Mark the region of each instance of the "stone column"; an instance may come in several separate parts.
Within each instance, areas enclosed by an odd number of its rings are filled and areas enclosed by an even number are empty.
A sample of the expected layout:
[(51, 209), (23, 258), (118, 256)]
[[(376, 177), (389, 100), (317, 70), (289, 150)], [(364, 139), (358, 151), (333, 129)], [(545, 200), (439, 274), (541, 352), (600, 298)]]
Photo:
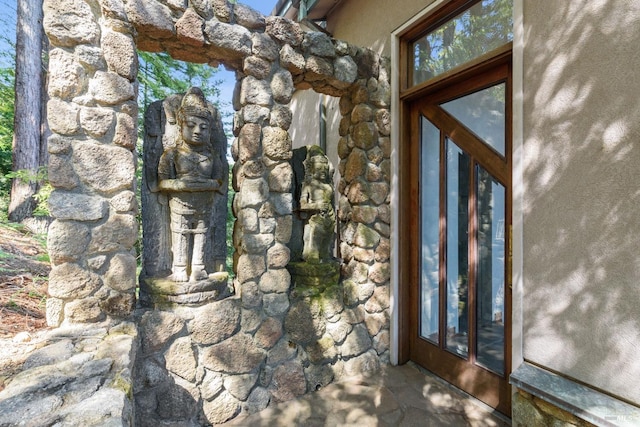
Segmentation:
[(254, 34), (252, 55), (244, 60), (243, 71), (246, 77), (239, 82), (235, 101), (238, 111), (236, 118), (237, 139), (234, 148), (237, 163), (235, 176), (238, 193), (234, 202), (237, 218), (234, 240), (238, 258), (236, 266), (237, 280), (241, 290), (244, 330), (253, 334), (255, 344), (268, 354), (267, 365), (263, 369), (256, 393), (267, 392), (275, 402), (304, 394), (306, 387), (302, 363), (292, 358), (293, 354), (283, 333), (284, 318), (290, 307), (289, 294), (291, 279), (286, 267), (290, 259), (290, 252), (287, 245), (291, 237), (293, 197), (292, 193), (293, 171), (289, 161), (292, 156), (291, 138), (288, 132), (292, 115), (288, 106), (294, 90), (291, 72), (277, 68), (279, 46), (267, 34)]
[(47, 305), (47, 323), (56, 327), (64, 322), (95, 322), (110, 318), (126, 318), (132, 311), (135, 303), (136, 267), (134, 245), (138, 237), (137, 209), (134, 191), (136, 126), (137, 119), (136, 80), (138, 65), (132, 30), (118, 2), (100, 2), (93, 0), (45, 0), (44, 5), (44, 29), (50, 41), (49, 101), (47, 107), (47, 115), (52, 134), (47, 143), (50, 155), (49, 178), (55, 190), (50, 197), (50, 211), (54, 221), (49, 229), (48, 244), (52, 264)]
[(340, 100), (340, 110), (343, 117), (339, 126), (340, 138), (338, 153), (341, 160), (339, 166), (341, 177), (339, 188), (341, 194), (338, 213), (340, 238), (340, 252), (343, 259), (344, 294), (345, 305), (362, 316), (376, 353), (385, 362), (389, 359), (390, 220), (389, 194), (390, 190), (390, 110), (389, 64), (372, 51), (361, 50), (355, 55), (360, 78)]

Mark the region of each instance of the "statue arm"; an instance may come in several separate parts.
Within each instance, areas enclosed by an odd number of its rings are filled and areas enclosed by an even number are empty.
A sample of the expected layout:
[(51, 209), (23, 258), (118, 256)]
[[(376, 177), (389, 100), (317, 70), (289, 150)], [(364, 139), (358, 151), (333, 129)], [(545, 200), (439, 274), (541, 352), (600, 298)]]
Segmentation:
[(215, 191), (219, 190), (221, 183), (221, 179), (206, 178), (194, 176), (186, 176), (178, 178), (175, 170), (173, 150), (164, 153), (160, 160), (158, 170), (158, 187), (160, 191), (171, 192), (194, 192)]
[(159, 188), (161, 191), (174, 192), (194, 192), (217, 191), (221, 188), (221, 180), (184, 177), (185, 178), (165, 179), (159, 181)]
[(157, 173), (158, 177), (158, 181), (170, 179), (174, 179), (176, 176), (173, 159), (173, 151), (165, 151), (161, 156), (158, 165), (158, 169)]
[(300, 199), (300, 209), (307, 211), (320, 211), (320, 212), (332, 210), (332, 202), (331, 204), (332, 191), (328, 188), (324, 188), (324, 186), (318, 185), (311, 182), (303, 187)]
[(310, 184), (307, 183), (302, 186), (300, 198), (300, 210), (314, 210), (312, 206), (313, 204), (311, 198)]
[(174, 158), (173, 151), (165, 151), (160, 158), (158, 166), (158, 187), (160, 191), (171, 192), (184, 191), (183, 186), (176, 177), (174, 165)]
[(329, 202), (321, 201), (315, 201), (317, 202), (302, 203), (300, 208), (301, 210), (312, 211), (317, 211), (322, 212), (331, 210), (331, 205)]

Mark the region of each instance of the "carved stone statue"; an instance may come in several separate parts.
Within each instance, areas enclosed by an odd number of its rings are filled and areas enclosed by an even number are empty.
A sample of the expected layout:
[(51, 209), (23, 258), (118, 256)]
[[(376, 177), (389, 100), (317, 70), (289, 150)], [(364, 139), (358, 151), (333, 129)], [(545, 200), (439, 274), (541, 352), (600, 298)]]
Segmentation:
[(213, 105), (207, 102), (200, 88), (190, 88), (185, 95), (173, 95), (149, 106), (145, 120), (144, 172), (142, 197), (143, 207), (143, 269), (141, 275), (141, 302), (147, 305), (158, 302), (199, 303), (229, 294), (226, 288), (227, 274), (223, 272), (226, 255), (226, 185), (228, 174), (226, 159), (226, 138), (223, 131), (220, 115)]
[(340, 262), (333, 256), (336, 237), (336, 217), (334, 203), (333, 168), (323, 150), (317, 145), (295, 148), (291, 162), (294, 173), (294, 210), (292, 230), (292, 236), (289, 242), (289, 248), (291, 252), (291, 260), (287, 266), (295, 288), (304, 294), (308, 292), (321, 293), (330, 288), (338, 285), (340, 276)]
[(213, 205), (214, 191), (218, 190), (222, 182), (214, 179), (214, 155), (210, 142), (210, 136), (213, 118), (203, 94), (199, 88), (191, 88), (184, 97), (178, 112), (177, 122), (180, 133), (177, 146), (164, 152), (159, 161), (158, 170), (159, 189), (169, 195), (169, 205), (171, 221), (172, 274), (171, 279), (177, 282), (196, 281), (209, 278), (204, 263), (205, 237), (209, 227), (208, 209)]
[(308, 148), (304, 164), (305, 174), (301, 192), (299, 209), (302, 217), (308, 217), (308, 221), (304, 227), (302, 259), (308, 262), (319, 262), (331, 260), (333, 256), (333, 248), (335, 236), (336, 219), (334, 209), (334, 193), (332, 175), (328, 159), (317, 145)]

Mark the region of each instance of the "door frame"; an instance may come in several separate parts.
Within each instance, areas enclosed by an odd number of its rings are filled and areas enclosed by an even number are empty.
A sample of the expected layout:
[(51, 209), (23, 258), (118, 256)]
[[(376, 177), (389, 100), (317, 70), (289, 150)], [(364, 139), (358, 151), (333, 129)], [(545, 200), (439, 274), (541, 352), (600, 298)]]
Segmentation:
[[(407, 105), (407, 119), (413, 127), (408, 125), (403, 149), (406, 153), (403, 173), (406, 184), (405, 193), (401, 193), (401, 203), (412, 202), (411, 209), (401, 209), (402, 237), (401, 259), (406, 261), (401, 265), (404, 276), (403, 284), (406, 292), (406, 298), (401, 309), (409, 318), (407, 332), (404, 336), (409, 347), (409, 358), (430, 370), (435, 374), (488, 404), (506, 415), (510, 415), (511, 401), (508, 379), (511, 369), (511, 288), (508, 256), (505, 262), (505, 284), (504, 329), (505, 341), (504, 354), (505, 372), (502, 376), (476, 364), (475, 356), (476, 316), (476, 293), (469, 292), (469, 329), (470, 351), (469, 358), (465, 360), (419, 337), (419, 324), (420, 298), (418, 286), (420, 282), (420, 250), (419, 245), (420, 213), (420, 152), (419, 117), (423, 116), (433, 123), (473, 160), (473, 164), (480, 165), (499, 181), (507, 190), (505, 203), (506, 241), (510, 241), (512, 183), (511, 178), (511, 76), (510, 55), (502, 54), (486, 62), (480, 67), (471, 67), (472, 78), (453, 79), (446, 85), (438, 84), (435, 89), (422, 91), (420, 96)], [(500, 83), (506, 83), (505, 157), (501, 156), (437, 106), (441, 102), (467, 95)], [(469, 252), (470, 279), (474, 282), (476, 276), (475, 249)], [(441, 241), (440, 272), (444, 272), (445, 243)], [(477, 218), (470, 218), (470, 234), (476, 235)], [(444, 193), (440, 190), (440, 214), (444, 215)], [(442, 329), (445, 313), (441, 304), (440, 309), (440, 323)], [(445, 296), (444, 282), (440, 281), (440, 296)], [(474, 290), (478, 284), (469, 282), (470, 289)], [(440, 240), (445, 239), (442, 228)], [(442, 166), (440, 179), (444, 180)], [(441, 158), (445, 155), (441, 146)]]
[[(512, 371), (523, 363), (523, 322), (522, 309), (523, 287), (523, 182), (522, 178), (524, 134), (523, 125), (524, 119), (523, 104), (524, 58), (524, 0), (513, 0), (513, 40), (511, 48), (512, 66), (512, 219), (512, 245), (511, 281), (512, 285), (511, 330), (511, 361)], [(408, 177), (404, 170), (409, 153), (404, 149), (403, 136), (407, 134), (408, 121), (404, 119), (411, 99), (401, 98), (403, 75), (402, 67), (406, 62), (402, 49), (402, 40), (409, 31), (422, 31), (429, 18), (451, 0), (434, 0), (421, 11), (392, 32), (390, 41), (391, 51), (391, 62), (399, 72), (393, 74), (391, 81), (391, 113), (392, 173), (391, 204), (397, 206), (409, 200), (416, 200), (417, 194), (408, 193), (406, 189)], [(407, 248), (403, 248), (404, 235), (401, 226), (403, 219), (401, 215), (392, 215), (392, 234), (398, 237), (391, 240), (392, 252), (398, 255), (391, 258), (391, 303), (391, 346), (390, 359), (392, 364), (402, 364), (409, 361), (409, 346), (405, 335), (409, 332), (410, 317), (408, 311), (403, 309), (408, 296), (406, 272), (401, 266), (401, 262), (407, 254)], [(403, 212), (417, 208), (417, 204), (409, 202)]]

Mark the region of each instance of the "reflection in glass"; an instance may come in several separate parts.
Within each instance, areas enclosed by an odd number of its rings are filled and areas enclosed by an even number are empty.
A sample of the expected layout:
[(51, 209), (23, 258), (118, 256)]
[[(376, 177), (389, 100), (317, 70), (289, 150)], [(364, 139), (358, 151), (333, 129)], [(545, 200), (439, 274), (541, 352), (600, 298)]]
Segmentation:
[(446, 225), (447, 231), (446, 270), (447, 280), (446, 303), (446, 349), (464, 357), (468, 356), (468, 248), (469, 216), (468, 209), (470, 174), (470, 157), (451, 141), (447, 138), (446, 193)]
[(477, 214), (478, 218), (477, 241), (478, 248), (476, 325), (477, 343), (477, 363), (499, 374), (504, 374), (504, 319), (505, 263), (505, 187), (496, 181), (486, 170), (478, 165), (477, 170)]
[(478, 136), (487, 144), (503, 156), (505, 155), (505, 91), (506, 85), (502, 83), (439, 105)]
[(443, 73), (499, 47), (507, 43), (513, 39), (512, 30), (512, 0), (483, 0), (413, 43), (412, 47), (413, 63), (413, 84), (418, 84)]
[(420, 187), (421, 196), (420, 200), (421, 248), (421, 284), (420, 291), (421, 307), (420, 336), (438, 345), (439, 295), (439, 194), (440, 134), (438, 129), (422, 116), (421, 121), (421, 168)]

